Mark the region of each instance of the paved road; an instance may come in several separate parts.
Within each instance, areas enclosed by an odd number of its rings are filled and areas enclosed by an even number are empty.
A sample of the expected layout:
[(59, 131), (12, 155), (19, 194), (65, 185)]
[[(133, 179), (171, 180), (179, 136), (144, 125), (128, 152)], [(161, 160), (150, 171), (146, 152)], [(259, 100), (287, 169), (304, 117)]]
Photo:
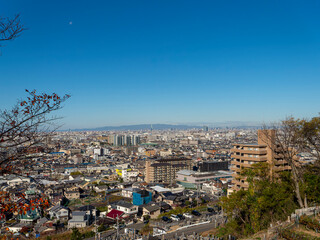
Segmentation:
[[(104, 233), (100, 234), (100, 239), (105, 239), (110, 236), (116, 234), (116, 230), (110, 230), (112, 231), (108, 231)], [(95, 237), (90, 237), (92, 238), (86, 238), (86, 240), (95, 240)], [(98, 237), (97, 239), (99, 239)]]
[(171, 233), (165, 234), (165, 239), (175, 239), (176, 234), (178, 236), (179, 236), (183, 234), (186, 236), (187, 235), (193, 234), (194, 232), (199, 234), (200, 233), (210, 230), (214, 228), (214, 223), (207, 223), (209, 224), (204, 224), (197, 226), (195, 226), (187, 228)]
[[(197, 225), (199, 226), (194, 226), (180, 230), (170, 233), (164, 235), (164, 238), (167, 239), (175, 239), (176, 236), (184, 235), (186, 236), (195, 233), (200, 234), (204, 232), (212, 229), (215, 227), (215, 223), (206, 223), (208, 224)], [(101, 234), (101, 239), (105, 239), (112, 235), (116, 234), (116, 230), (112, 230), (105, 233)], [(130, 228), (134, 228), (136, 229), (142, 224), (134, 224), (137, 226), (131, 227), (130, 225)], [(124, 232), (124, 229), (122, 229), (118, 232), (121, 234), (125, 233)], [(94, 240), (94, 236), (93, 238), (89, 238), (88, 240)]]
[[(193, 216), (192, 220), (188, 219), (186, 219), (183, 221), (174, 221), (171, 223), (166, 223), (162, 221), (155, 221), (151, 220), (150, 223), (151, 225), (156, 226), (167, 229), (167, 227), (170, 227), (176, 225), (183, 226), (191, 224), (191, 222), (198, 221), (204, 221), (216, 219), (218, 224), (218, 222), (222, 223), (222, 215), (215, 214), (211, 213), (204, 213), (201, 217), (197, 217)], [(204, 224), (187, 228), (177, 231), (173, 233), (166, 234), (165, 237), (167, 239), (174, 239), (174, 237), (177, 233), (179, 236), (183, 233), (185, 235), (189, 235), (195, 233), (193, 232), (200, 233), (213, 229), (216, 225), (213, 221), (212, 223)], [(139, 230), (146, 224), (142, 223), (138, 223), (126, 226), (126, 228)], [(101, 234), (101, 239), (105, 239), (109, 236), (116, 234), (116, 230), (112, 230), (105, 233)], [(119, 234), (124, 234), (124, 229), (119, 230)], [(94, 238), (90, 238), (87, 240), (94, 240)]]

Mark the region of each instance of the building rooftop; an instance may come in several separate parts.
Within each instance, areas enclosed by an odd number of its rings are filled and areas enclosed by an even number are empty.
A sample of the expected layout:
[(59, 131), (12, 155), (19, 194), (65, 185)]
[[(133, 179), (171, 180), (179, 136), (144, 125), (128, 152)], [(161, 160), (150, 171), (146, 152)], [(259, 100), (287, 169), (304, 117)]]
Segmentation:
[(154, 187), (149, 187), (152, 189), (158, 192), (166, 192), (171, 190), (160, 186), (152, 186)]
[(232, 175), (232, 172), (230, 171), (225, 171), (221, 170), (212, 172), (200, 172), (189, 170), (181, 170), (176, 173), (179, 174), (187, 176), (200, 176), (198, 177), (207, 176), (215, 176), (228, 175)]
[(130, 208), (134, 206), (132, 203), (124, 201), (119, 201), (119, 202), (115, 204), (115, 205), (127, 208)]

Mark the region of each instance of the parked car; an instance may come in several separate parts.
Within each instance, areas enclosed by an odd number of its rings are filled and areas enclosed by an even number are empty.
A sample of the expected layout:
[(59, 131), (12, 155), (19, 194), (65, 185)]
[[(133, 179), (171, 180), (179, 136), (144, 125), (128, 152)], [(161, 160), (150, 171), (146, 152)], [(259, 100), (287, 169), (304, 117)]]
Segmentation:
[(191, 219), (192, 217), (192, 215), (188, 213), (184, 213), (183, 215), (186, 219), (187, 218)]
[(164, 216), (163, 215), (162, 220), (168, 223), (172, 222), (171, 218)]
[(171, 214), (171, 219), (175, 221), (179, 221), (180, 219), (177, 215)]
[(181, 220), (185, 219), (185, 217), (181, 214), (177, 214), (177, 217)]
[(201, 216), (201, 213), (195, 210), (194, 209), (191, 213), (196, 216)]

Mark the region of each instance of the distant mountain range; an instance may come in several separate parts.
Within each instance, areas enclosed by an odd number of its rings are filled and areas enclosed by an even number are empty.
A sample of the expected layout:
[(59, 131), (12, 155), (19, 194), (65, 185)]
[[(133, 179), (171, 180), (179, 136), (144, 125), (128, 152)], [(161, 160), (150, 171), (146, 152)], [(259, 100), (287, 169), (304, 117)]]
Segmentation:
[(203, 128), (199, 126), (184, 125), (180, 125), (162, 124), (139, 124), (137, 125), (133, 125), (113, 126), (107, 126), (95, 128), (76, 129), (72, 129), (72, 131), (116, 131), (135, 130), (150, 130), (151, 128), (154, 130), (166, 130), (171, 129), (184, 130), (198, 128)]
[(72, 129), (69, 130), (72, 131), (111, 131), (142, 130), (151, 130), (151, 128), (154, 130), (168, 130), (172, 129), (177, 130), (200, 129), (202, 129), (204, 125), (210, 128), (227, 128), (225, 127), (234, 128), (244, 129), (253, 128), (257, 128), (261, 127), (261, 124), (257, 123), (241, 122), (219, 122), (221, 123), (216, 123), (196, 124), (192, 125), (180, 124), (174, 125), (176, 124), (141, 124), (133, 125), (111, 126), (107, 126), (95, 128)]

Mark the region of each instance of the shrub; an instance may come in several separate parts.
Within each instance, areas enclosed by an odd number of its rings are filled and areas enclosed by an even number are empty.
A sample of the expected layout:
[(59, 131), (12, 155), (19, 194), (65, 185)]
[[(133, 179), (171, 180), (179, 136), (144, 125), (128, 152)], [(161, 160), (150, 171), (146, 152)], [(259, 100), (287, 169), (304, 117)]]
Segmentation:
[(318, 232), (320, 231), (320, 223), (314, 219), (311, 218), (306, 216), (301, 216), (299, 222), (300, 224), (304, 225), (310, 229)]

